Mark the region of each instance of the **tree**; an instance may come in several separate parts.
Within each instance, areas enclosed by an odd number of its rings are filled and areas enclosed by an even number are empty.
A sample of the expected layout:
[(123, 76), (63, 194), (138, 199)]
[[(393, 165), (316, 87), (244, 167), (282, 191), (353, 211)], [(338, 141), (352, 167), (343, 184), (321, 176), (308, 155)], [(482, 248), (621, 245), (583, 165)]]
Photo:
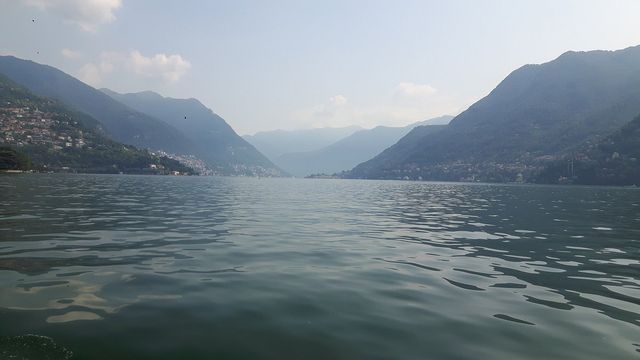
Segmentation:
[(7, 147), (0, 147), (0, 170), (27, 170), (31, 169), (32, 165), (30, 158), (24, 154), (17, 151), (11, 148)]

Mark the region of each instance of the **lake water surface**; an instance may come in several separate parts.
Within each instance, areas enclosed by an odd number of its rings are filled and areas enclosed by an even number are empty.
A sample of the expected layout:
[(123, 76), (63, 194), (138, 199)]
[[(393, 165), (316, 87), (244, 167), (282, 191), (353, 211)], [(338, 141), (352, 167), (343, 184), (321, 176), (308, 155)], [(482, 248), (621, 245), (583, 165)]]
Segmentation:
[(627, 359), (640, 357), (640, 191), (635, 189), (579, 187), (518, 186), (378, 181), (74, 175), (18, 175), (0, 177), (0, 356), (22, 351), (48, 351), (52, 357), (67, 358), (70, 350), (77, 359), (563, 359)]

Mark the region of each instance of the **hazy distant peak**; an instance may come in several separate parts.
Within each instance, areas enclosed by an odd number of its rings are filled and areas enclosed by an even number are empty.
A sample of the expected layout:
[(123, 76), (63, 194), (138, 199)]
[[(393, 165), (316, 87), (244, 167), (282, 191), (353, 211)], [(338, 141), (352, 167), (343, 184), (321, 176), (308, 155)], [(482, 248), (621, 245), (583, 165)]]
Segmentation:
[(269, 158), (275, 159), (282, 155), (289, 153), (296, 153), (317, 150), (329, 145), (362, 129), (357, 126), (350, 126), (346, 127), (336, 128), (331, 127), (306, 129), (302, 130), (275, 130), (258, 132), (253, 135), (246, 135), (243, 137)]
[(178, 98), (168, 97), (154, 91), (150, 90), (146, 90), (137, 92), (121, 93), (112, 90), (107, 88), (101, 88), (100, 91), (108, 95), (113, 96), (120, 96), (135, 97), (143, 99), (152, 100), (161, 100), (182, 101), (189, 102), (197, 104), (204, 106), (198, 99), (192, 97), (188, 98)]
[(411, 127), (415, 126), (434, 125), (447, 125), (454, 117), (455, 116), (447, 115), (443, 115), (438, 117), (437, 117), (418, 122), (410, 125)]
[(152, 98), (165, 98), (162, 95), (153, 91), (147, 90), (139, 92), (133, 94), (138, 96)]
[(165, 97), (155, 92), (147, 90), (145, 91), (126, 93), (120, 93), (107, 88), (101, 88), (98, 90), (112, 97), (117, 96), (125, 96), (141, 98), (150, 99), (161, 99)]
[(353, 132), (364, 129), (362, 127), (355, 125), (340, 127), (322, 127), (318, 128), (296, 129), (292, 130), (282, 129), (278, 129), (262, 131), (257, 132), (251, 135), (251, 133), (243, 136), (250, 137), (258, 137), (267, 135), (286, 134), (290, 134), (292, 135), (308, 133), (325, 132), (330, 132), (334, 131), (338, 132), (345, 131), (349, 131)]

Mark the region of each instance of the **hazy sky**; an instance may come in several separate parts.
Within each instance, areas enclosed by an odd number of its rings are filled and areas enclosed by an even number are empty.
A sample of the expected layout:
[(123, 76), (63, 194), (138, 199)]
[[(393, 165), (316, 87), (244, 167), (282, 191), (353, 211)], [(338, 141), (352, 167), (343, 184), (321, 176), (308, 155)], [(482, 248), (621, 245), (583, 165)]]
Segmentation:
[(455, 115), (486, 94), (514, 69), (528, 63), (546, 62), (569, 50), (617, 49), (640, 44), (640, 0), (428, 1), (389, 1), (353, 0), (318, 1), (240, 0), (213, 1), (111, 0), (0, 0), (0, 54), (9, 54), (57, 67), (96, 87), (107, 87), (119, 92), (132, 92), (150, 89), (171, 97), (195, 97), (222, 116), (241, 134), (265, 130), (354, 125), (369, 127), (377, 125), (402, 125), (444, 114)]

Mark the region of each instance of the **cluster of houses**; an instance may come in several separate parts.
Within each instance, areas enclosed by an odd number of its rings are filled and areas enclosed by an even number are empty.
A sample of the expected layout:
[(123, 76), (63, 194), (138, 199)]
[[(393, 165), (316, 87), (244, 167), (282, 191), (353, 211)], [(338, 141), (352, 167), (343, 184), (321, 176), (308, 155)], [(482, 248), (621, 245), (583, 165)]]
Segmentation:
[(6, 107), (0, 108), (0, 144), (23, 146), (28, 145), (43, 145), (51, 147), (55, 150), (71, 147), (76, 147), (80, 148), (86, 145), (83, 132), (76, 127), (77, 123), (70, 119), (60, 119), (60, 115), (44, 112), (34, 108), (12, 106), (8, 102)]
[(191, 168), (201, 175), (204, 176), (216, 175), (215, 171), (211, 170), (204, 161), (200, 159), (193, 155), (182, 155), (170, 153), (163, 151), (150, 152), (153, 156), (164, 156), (177, 161)]

